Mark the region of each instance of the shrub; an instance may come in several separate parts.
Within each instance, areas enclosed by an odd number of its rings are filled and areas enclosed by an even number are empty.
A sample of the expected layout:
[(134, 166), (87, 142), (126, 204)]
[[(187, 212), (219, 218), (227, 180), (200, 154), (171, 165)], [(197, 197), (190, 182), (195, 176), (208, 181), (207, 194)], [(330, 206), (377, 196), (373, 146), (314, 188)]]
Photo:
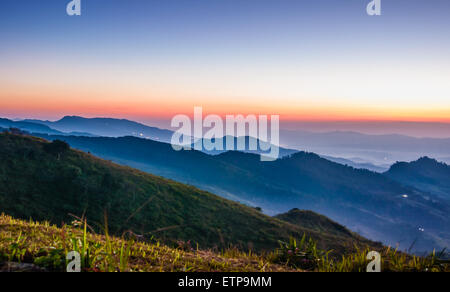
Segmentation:
[(325, 251), (317, 249), (317, 245), (315, 241), (311, 238), (307, 239), (305, 234), (302, 238), (298, 243), (296, 239), (291, 237), (288, 243), (280, 241), (280, 248), (276, 250), (276, 262), (288, 265), (295, 268), (311, 271), (316, 270), (323, 259), (328, 258), (328, 254), (332, 251)]
[(66, 142), (59, 140), (55, 140), (51, 143), (47, 144), (44, 145), (44, 151), (45, 151), (50, 154), (58, 156), (58, 160), (60, 158), (61, 154), (63, 154), (69, 150), (70, 148), (69, 144), (66, 143)]

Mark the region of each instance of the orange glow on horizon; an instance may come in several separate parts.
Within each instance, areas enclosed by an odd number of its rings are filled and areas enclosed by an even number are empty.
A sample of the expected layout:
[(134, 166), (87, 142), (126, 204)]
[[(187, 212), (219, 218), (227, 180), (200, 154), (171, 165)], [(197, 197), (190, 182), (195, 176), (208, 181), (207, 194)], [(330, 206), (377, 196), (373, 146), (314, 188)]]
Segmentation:
[(183, 93), (178, 89), (165, 90), (158, 88), (149, 90), (118, 87), (83, 87), (71, 90), (60, 84), (49, 85), (45, 84), (9, 84), (0, 87), (0, 116), (5, 115), (16, 118), (50, 118), (56, 120), (67, 115), (75, 115), (87, 117), (103, 117), (124, 118), (134, 120), (147, 120), (152, 119), (169, 120), (177, 114), (193, 115), (194, 106), (202, 106), (204, 115), (215, 114), (223, 117), (227, 115), (280, 115), (282, 121), (290, 122), (303, 121), (319, 122), (346, 121), (362, 122), (385, 121), (430, 122), (450, 123), (450, 107), (439, 108), (432, 106), (425, 108), (415, 105), (406, 105), (402, 106), (397, 104), (371, 106), (362, 102), (358, 103), (335, 99), (325, 99), (315, 98), (298, 100), (292, 99), (255, 98), (255, 96), (226, 98), (222, 96), (208, 97), (203, 94)]
[(24, 118), (48, 116), (57, 119), (67, 115), (77, 115), (87, 117), (108, 117), (134, 119), (147, 119), (151, 118), (169, 120), (177, 114), (193, 115), (194, 106), (203, 106), (203, 115), (214, 114), (221, 116), (241, 114), (245, 116), (250, 114), (261, 115), (280, 115), (281, 120), (290, 122), (303, 121), (312, 122), (349, 121), (360, 122), (387, 121), (432, 122), (450, 123), (450, 109), (431, 109), (423, 110), (419, 109), (371, 108), (352, 106), (341, 107), (328, 105), (321, 106), (279, 105), (261, 104), (257, 105), (245, 101), (237, 104), (214, 101), (205, 102), (188, 100), (176, 100), (162, 97), (157, 101), (153, 99), (141, 101), (132, 99), (128, 102), (113, 99), (109, 101), (102, 99), (82, 99), (70, 98), (58, 99), (36, 94), (32, 97), (19, 97), (6, 98), (0, 95), (0, 106), (2, 114), (19, 118)]

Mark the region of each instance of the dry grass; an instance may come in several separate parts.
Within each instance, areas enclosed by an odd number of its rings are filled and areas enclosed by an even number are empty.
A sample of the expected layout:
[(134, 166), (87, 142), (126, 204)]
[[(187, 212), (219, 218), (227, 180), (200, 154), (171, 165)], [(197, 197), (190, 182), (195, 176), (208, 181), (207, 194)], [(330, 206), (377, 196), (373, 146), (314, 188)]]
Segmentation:
[(272, 264), (269, 259), (249, 253), (245, 253), (230, 249), (219, 254), (212, 251), (193, 250), (183, 245), (178, 248), (172, 248), (156, 243), (152, 244), (137, 241), (129, 236), (120, 238), (98, 235), (85, 231), (86, 227), (80, 222), (58, 228), (46, 222), (41, 223), (18, 220), (6, 215), (0, 215), (0, 261), (6, 261), (30, 263), (43, 267), (51, 271), (64, 271), (66, 266), (65, 254), (74, 250), (82, 253), (82, 261), (83, 271), (100, 272), (179, 272), (183, 271), (194, 272), (268, 272), (295, 271), (287, 266)]
[[(225, 250), (221, 252), (192, 248), (189, 242), (180, 242), (178, 248), (174, 248), (158, 243), (141, 242), (131, 234), (118, 238), (109, 236), (106, 229), (104, 235), (100, 235), (89, 232), (87, 224), (81, 221), (75, 221), (70, 225), (65, 225), (60, 228), (45, 222), (41, 223), (29, 221), (18, 220), (2, 214), (0, 218), (0, 262), (15, 262), (32, 264), (50, 271), (65, 271), (67, 264), (65, 257), (70, 250), (80, 252), (83, 271), (88, 272), (298, 272), (302, 271), (337, 272), (365, 272), (369, 261), (366, 257), (369, 250), (358, 250), (352, 254), (344, 255), (338, 260), (328, 258), (328, 253), (318, 250), (314, 242), (305, 238), (298, 242), (292, 239), (290, 243), (285, 243), (276, 252), (263, 255), (244, 252), (236, 248)], [(450, 261), (435, 253), (427, 257), (420, 257), (412, 256), (387, 248), (380, 252), (382, 256), (382, 272), (450, 272)], [(316, 264), (305, 264), (305, 259)]]

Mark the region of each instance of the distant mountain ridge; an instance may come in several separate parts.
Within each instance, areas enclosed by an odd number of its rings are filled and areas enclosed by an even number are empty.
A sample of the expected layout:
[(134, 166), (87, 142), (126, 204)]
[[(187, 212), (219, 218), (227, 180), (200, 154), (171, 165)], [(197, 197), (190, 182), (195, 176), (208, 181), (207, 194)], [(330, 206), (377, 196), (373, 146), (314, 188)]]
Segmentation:
[[(351, 163), (344, 163), (358, 168), (362, 167), (379, 172), (386, 170), (386, 165), (391, 165), (397, 161), (411, 161), (423, 156), (431, 156), (439, 160), (449, 162), (450, 152), (450, 138), (419, 138), (395, 134), (387, 135), (370, 135), (348, 131), (310, 132), (300, 130), (296, 131), (280, 129), (280, 145), (289, 150), (313, 152), (325, 157), (334, 157), (351, 161)], [(79, 136), (104, 136), (111, 137), (132, 136), (145, 138), (167, 143), (171, 143), (172, 131), (149, 126), (139, 123), (124, 119), (98, 118), (89, 119), (77, 116), (67, 116), (56, 122), (37, 120), (23, 120), (37, 124), (43, 124), (55, 130)], [(45, 131), (39, 133), (53, 134)]]
[[(204, 139), (197, 139), (191, 146), (192, 149), (194, 149), (196, 142), (203, 146), (201, 151), (207, 154), (212, 155), (218, 155), (230, 151), (239, 151), (247, 153), (263, 155), (270, 152), (262, 149), (270, 149), (274, 147), (278, 147), (278, 153), (279, 158), (291, 155), (299, 151), (296, 150), (284, 148), (256, 138), (248, 136), (237, 137), (229, 136), (225, 136), (220, 138), (214, 138), (210, 140)], [(206, 150), (205, 143), (219, 143), (220, 139), (222, 141), (221, 146), (222, 150)], [(227, 149), (227, 139), (232, 139), (234, 147), (233, 149)], [(238, 146), (241, 138), (243, 142), (244, 150), (240, 150)], [(256, 151), (255, 148), (249, 146), (256, 146)]]
[[(378, 172), (385, 172), (395, 161), (410, 161), (415, 160), (422, 156), (433, 156), (439, 160), (448, 162), (450, 155), (450, 139), (436, 138), (418, 138), (400, 135), (369, 135), (353, 132), (336, 131), (332, 132), (319, 132), (293, 131), (280, 129), (280, 145), (284, 145), (280, 150), (280, 157), (299, 151), (304, 151), (316, 153), (333, 161), (355, 167), (368, 169)], [(171, 143), (172, 131), (153, 127), (124, 119), (96, 118), (91, 119), (75, 116), (67, 116), (55, 122), (36, 120), (23, 120), (27, 122), (42, 124), (61, 132), (73, 132), (73, 135), (82, 136), (104, 136), (111, 137), (134, 136), (167, 143)], [(222, 153), (222, 151), (203, 151), (206, 153), (214, 155)], [(35, 131), (40, 133), (57, 134), (46, 131)]]
[(22, 121), (13, 121), (8, 119), (0, 118), (0, 126), (4, 129), (15, 128), (32, 133), (36, 133), (54, 135), (65, 135), (88, 136), (95, 136), (91, 134), (84, 132), (64, 132), (56, 130), (44, 124), (37, 122), (33, 122), (32, 120)]
[[(356, 162), (360, 162), (369, 163), (377, 165), (393, 164), (397, 161), (410, 161), (415, 160), (423, 156), (431, 156), (437, 159), (446, 158), (450, 157), (450, 138), (419, 138), (395, 134), (387, 135), (370, 135), (354, 132), (337, 131), (331, 132), (316, 132), (280, 130), (280, 142), (284, 145), (289, 145), (289, 148), (313, 152), (325, 156), (346, 158)], [(357, 157), (364, 161), (357, 161), (350, 157)]]
[(64, 133), (60, 131), (54, 130), (47, 126), (42, 124), (24, 121), (13, 121), (8, 119), (0, 118), (0, 127), (5, 128), (3, 129), (16, 128), (30, 132), (34, 132), (47, 134), (54, 135), (64, 135)]
[(66, 116), (56, 122), (36, 120), (23, 120), (27, 122), (37, 123), (45, 125), (62, 132), (86, 132), (94, 135), (110, 137), (133, 136), (145, 138), (163, 142), (170, 143), (173, 132), (168, 130), (161, 129), (154, 127), (147, 126), (143, 124), (124, 119), (102, 118), (85, 118), (77, 116)]
[(371, 163), (367, 163), (361, 162), (360, 163), (347, 159), (322, 155), (320, 156), (326, 159), (340, 164), (349, 166), (358, 169), (365, 169), (380, 173), (387, 171), (389, 168), (388, 166), (382, 167), (384, 166), (379, 166)]
[[(157, 141), (167, 143), (171, 143), (172, 137), (174, 133), (173, 131), (152, 127), (132, 121), (124, 119), (102, 118), (87, 118), (76, 116), (67, 116), (55, 122), (29, 119), (22, 122), (37, 125), (42, 125), (49, 131), (34, 131), (34, 132), (53, 135), (62, 135), (69, 132), (78, 132), (90, 133), (86, 135), (75, 135), (78, 136), (89, 136), (118, 137), (133, 136)], [(259, 149), (255, 151), (249, 149), (249, 141), (255, 142), (259, 144), (259, 140), (249, 136), (245, 137), (246, 143), (245, 152), (260, 154), (265, 152)], [(202, 152), (212, 155), (216, 155), (230, 150), (225, 147), (225, 136), (224, 141), (223, 150), (215, 150), (209, 151), (202, 147)], [(298, 151), (279, 147), (280, 158)], [(235, 137), (235, 150), (237, 150), (237, 142), (238, 138)], [(203, 144), (206, 140), (202, 140)]]
[(423, 157), (418, 160), (409, 163), (403, 162), (399, 162), (393, 165), (385, 174), (387, 176), (406, 185), (414, 187), (423, 191), (429, 192), (444, 199), (450, 200), (450, 166), (437, 160), (426, 157)]

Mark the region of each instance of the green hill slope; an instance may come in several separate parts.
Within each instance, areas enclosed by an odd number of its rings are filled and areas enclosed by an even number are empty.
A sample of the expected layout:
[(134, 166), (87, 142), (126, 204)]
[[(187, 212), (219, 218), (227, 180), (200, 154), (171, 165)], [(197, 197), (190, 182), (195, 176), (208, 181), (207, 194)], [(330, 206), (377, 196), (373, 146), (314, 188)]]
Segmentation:
[(348, 236), (350, 237), (354, 235), (350, 230), (324, 216), (311, 211), (305, 210), (293, 209), (288, 212), (274, 216), (279, 219), (293, 224), (299, 226), (327, 234), (331, 234), (344, 237)]
[(165, 242), (190, 241), (194, 244), (198, 243), (201, 248), (226, 247), (232, 245), (243, 249), (270, 250), (278, 246), (278, 240), (286, 240), (291, 236), (301, 236), (304, 232), (319, 242), (319, 247), (334, 250), (341, 253), (354, 243), (367, 244), (374, 244), (355, 235), (340, 235), (326, 234), (302, 227), (293, 225), (265, 215), (254, 209), (221, 198), (193, 187), (158, 177), (133, 169), (116, 165), (85, 153), (67, 148), (65, 143), (50, 142), (32, 137), (7, 134), (0, 134), (0, 211), (17, 218), (45, 220), (58, 224), (70, 222), (75, 218), (69, 214), (86, 217), (95, 231), (102, 231), (104, 224), (104, 214), (107, 214), (110, 232), (119, 235), (131, 231), (148, 239), (154, 237)]

